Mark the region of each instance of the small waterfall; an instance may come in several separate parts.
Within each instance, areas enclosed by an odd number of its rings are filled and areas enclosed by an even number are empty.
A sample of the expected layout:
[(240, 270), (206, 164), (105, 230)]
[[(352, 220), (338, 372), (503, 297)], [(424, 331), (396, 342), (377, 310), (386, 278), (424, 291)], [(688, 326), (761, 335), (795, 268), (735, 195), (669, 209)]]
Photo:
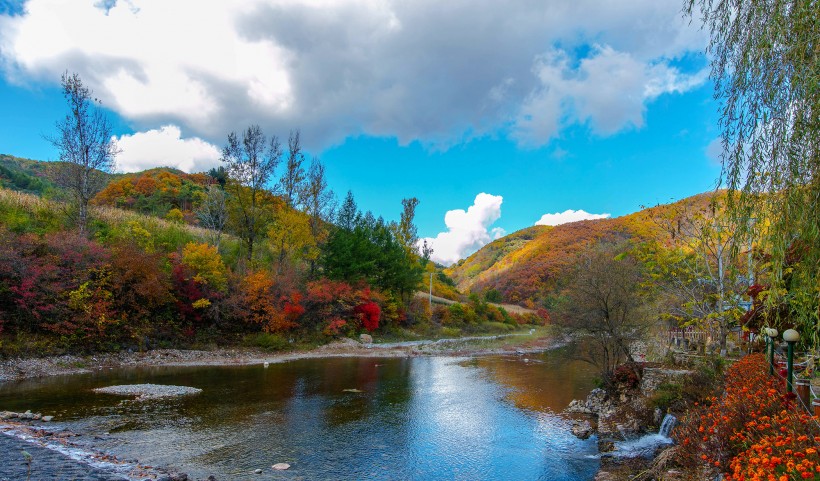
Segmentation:
[(657, 434), (648, 434), (636, 439), (620, 442), (616, 442), (616, 447), (615, 451), (611, 453), (613, 456), (630, 458), (635, 457), (651, 457), (659, 447), (672, 444), (673, 442), (670, 436), (672, 430), (677, 422), (677, 418), (671, 414), (667, 414), (664, 418)]
[(670, 414), (666, 414), (660, 426), (658, 434), (665, 437), (669, 438), (671, 434), (671, 431), (677, 423), (677, 419), (674, 415)]

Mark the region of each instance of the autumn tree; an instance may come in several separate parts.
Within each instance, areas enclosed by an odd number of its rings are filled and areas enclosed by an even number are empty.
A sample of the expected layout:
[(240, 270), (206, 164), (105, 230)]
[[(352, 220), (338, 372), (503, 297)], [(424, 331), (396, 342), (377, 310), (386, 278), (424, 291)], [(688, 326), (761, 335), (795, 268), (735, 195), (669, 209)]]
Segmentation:
[(283, 153), (278, 139), (275, 135), (269, 141), (258, 125), (252, 125), (243, 132), (241, 141), (234, 131), (229, 134), (227, 143), (222, 152), (222, 160), (226, 165), (229, 178), (226, 188), (231, 194), (233, 221), (235, 228), (245, 245), (248, 263), (252, 263), (255, 245), (260, 237), (266, 234), (269, 221), (269, 208), (273, 198), (267, 188)]
[(281, 177), (277, 188), (277, 192), (281, 197), (287, 207), (295, 209), (301, 206), (303, 199), (306, 176), (303, 165), (305, 159), (301, 146), (300, 131), (291, 132), (288, 141), (288, 156), (285, 167), (285, 170)]
[[(334, 211), (334, 192), (329, 189), (325, 173), (325, 168), (320, 159), (314, 158), (309, 167), (304, 195), (305, 213), (308, 215), (311, 235), (316, 246), (320, 248), (325, 243)], [(315, 277), (316, 265), (316, 258), (310, 257), (310, 275)]]
[(295, 263), (301, 260), (314, 261), (319, 254), (315, 239), (312, 234), (311, 229), (310, 218), (303, 212), (281, 206), (273, 214), (271, 226), (268, 232), (268, 238), (278, 253), (279, 262), (278, 271), (281, 275), (284, 271), (286, 263)]
[(399, 223), (394, 225), (394, 229), (397, 240), (402, 244), (409, 255), (417, 254), (417, 249), (416, 245), (418, 238), (417, 228), (414, 223), (415, 214), (415, 210), (419, 203), (418, 199), (414, 197), (412, 198), (402, 199), (402, 205), (403, 209), (401, 214)]
[[(764, 243), (772, 258), (772, 272), (775, 284), (768, 291), (769, 305), (782, 304), (786, 307), (772, 311), (788, 313), (790, 323), (800, 324), (816, 346), (820, 343), (819, 299), (816, 288), (820, 280), (820, 153), (820, 47), (820, 8), (815, 0), (784, 1), (754, 0), (739, 2), (725, 2), (713, 0), (686, 0), (688, 16), (699, 16), (710, 35), (709, 52), (716, 97), (722, 102), (720, 125), (722, 131), (723, 163), (722, 175), (730, 191), (739, 193), (736, 199), (730, 196), (730, 209), (740, 229), (749, 230), (752, 225), (751, 219), (765, 216), (769, 225), (762, 231)], [(800, 252), (797, 262), (787, 261), (796, 251)]]
[(54, 181), (69, 192), (72, 196), (78, 212), (77, 224), (80, 232), (86, 232), (88, 216), (88, 204), (95, 194), (101, 190), (105, 183), (104, 173), (112, 171), (118, 150), (113, 138), (111, 124), (102, 110), (98, 107), (99, 101), (93, 97), (90, 89), (84, 86), (78, 74), (65, 72), (61, 78), (63, 95), (68, 104), (69, 112), (64, 118), (56, 123), (57, 135), (47, 138), (58, 151), (60, 163), (54, 167)]
[(640, 286), (644, 278), (641, 264), (633, 257), (625, 253), (623, 246), (600, 244), (580, 254), (566, 292), (565, 300), (561, 307), (558, 318), (560, 324), (587, 337), (586, 350), (583, 354), (582, 359), (595, 365), (606, 380), (617, 366), (625, 362), (634, 362), (631, 349), (632, 343), (642, 338), (649, 327), (652, 316), (647, 299)]
[(673, 297), (668, 304), (668, 314), (682, 324), (715, 329), (721, 354), (725, 355), (729, 328), (739, 317), (739, 302), (752, 281), (744, 275), (744, 266), (739, 254), (743, 242), (740, 232), (718, 202), (714, 199), (707, 208), (697, 211), (690, 211), (684, 208), (671, 211), (668, 219), (662, 219), (661, 223), (672, 241), (668, 248), (647, 248), (652, 252), (646, 259), (657, 285)]

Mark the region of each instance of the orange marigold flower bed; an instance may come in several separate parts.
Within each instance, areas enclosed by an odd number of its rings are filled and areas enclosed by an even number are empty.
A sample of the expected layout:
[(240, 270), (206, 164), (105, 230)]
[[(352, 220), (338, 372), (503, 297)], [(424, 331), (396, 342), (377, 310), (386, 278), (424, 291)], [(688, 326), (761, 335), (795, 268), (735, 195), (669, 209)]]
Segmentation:
[(704, 469), (708, 468), (724, 473), (727, 480), (771, 480), (784, 481), (808, 479), (820, 479), (820, 456), (818, 452), (820, 433), (816, 418), (795, 409), (793, 396), (785, 395), (781, 380), (768, 375), (768, 365), (762, 353), (744, 357), (727, 370), (724, 396), (711, 398), (691, 410), (684, 418), (674, 434), (679, 446), (679, 459), (683, 465)]

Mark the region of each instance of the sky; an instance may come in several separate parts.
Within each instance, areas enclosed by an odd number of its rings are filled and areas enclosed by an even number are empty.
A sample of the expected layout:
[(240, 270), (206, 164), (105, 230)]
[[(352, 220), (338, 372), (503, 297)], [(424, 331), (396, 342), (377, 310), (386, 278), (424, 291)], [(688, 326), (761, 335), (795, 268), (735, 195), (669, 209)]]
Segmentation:
[(229, 133), (256, 124), (285, 143), (290, 132), (298, 128), (308, 155), (324, 162), (330, 185), (341, 200), (349, 189), (360, 207), (388, 220), (398, 219), (402, 198), (419, 198), (416, 219), (420, 236), (434, 246), (433, 260), (450, 265), (498, 237), (537, 224), (553, 225), (578, 220), (622, 215), (713, 189), (720, 172), (719, 113), (704, 51), (708, 39), (697, 22), (682, 17), (680, 0), (563, 1), (523, 0), (243, 0), (208, 2), (193, 0), (31, 0), (23, 2), (0, 0), (0, 153), (42, 160), (55, 160), (59, 155), (45, 139), (66, 111), (59, 84), (62, 72), (77, 72), (111, 118), (120, 150), (117, 170), (128, 173), (156, 166), (173, 166), (192, 173), (216, 166)]

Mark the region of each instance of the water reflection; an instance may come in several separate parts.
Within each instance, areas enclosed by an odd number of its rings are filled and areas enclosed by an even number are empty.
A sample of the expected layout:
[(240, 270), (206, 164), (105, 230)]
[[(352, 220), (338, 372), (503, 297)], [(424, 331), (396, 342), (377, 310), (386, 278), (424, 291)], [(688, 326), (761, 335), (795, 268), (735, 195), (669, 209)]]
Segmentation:
[[(573, 396), (579, 397), (589, 391), (591, 374), (572, 366), (559, 352), (537, 357), (539, 362), (524, 363), (520, 358), (485, 358), (474, 360), (439, 358), (388, 359), (346, 358), (307, 360), (269, 366), (135, 369), (0, 385), (0, 409), (56, 412), (70, 428), (102, 437), (93, 443), (127, 458), (137, 458), (146, 463), (175, 466), (199, 478), (214, 473), (218, 479), (368, 479), (389, 480), (454, 479), (577, 480), (592, 479), (598, 462), (585, 456), (595, 451), (594, 443), (573, 438), (564, 419), (553, 413), (563, 409)], [(159, 402), (135, 402), (90, 392), (91, 388), (114, 384), (145, 382), (188, 385), (204, 389), (202, 395)], [(289, 462), (293, 469), (275, 473), (268, 468), (276, 462)], [(266, 469), (262, 475), (251, 474), (256, 467)]]

